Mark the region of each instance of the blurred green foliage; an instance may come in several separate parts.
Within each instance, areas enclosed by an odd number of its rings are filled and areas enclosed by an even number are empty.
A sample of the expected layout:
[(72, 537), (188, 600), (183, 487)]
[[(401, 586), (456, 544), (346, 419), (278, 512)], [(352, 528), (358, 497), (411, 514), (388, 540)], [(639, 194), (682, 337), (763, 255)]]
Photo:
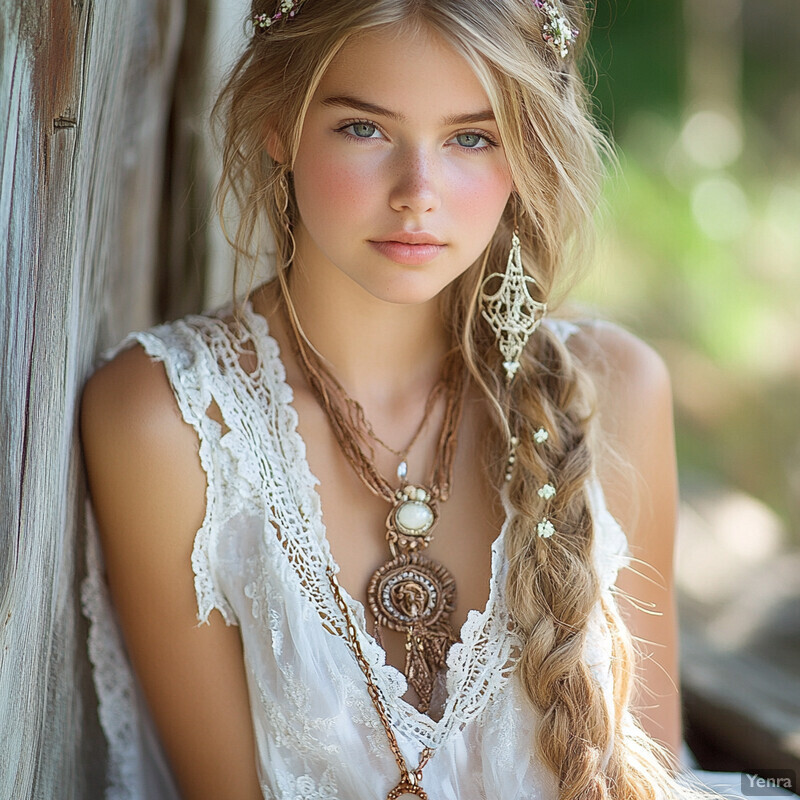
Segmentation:
[[(598, 121), (617, 143), (622, 170), (607, 181), (607, 214), (599, 216), (600, 242), (597, 267), (579, 291), (579, 297), (650, 342), (665, 358), (673, 376), (679, 461), (683, 480), (704, 479), (742, 490), (765, 502), (782, 517), (795, 543), (800, 544), (800, 77), (800, 5), (790, 0), (691, 0), (665, 3), (599, 0), (590, 47), (596, 72), (585, 75), (594, 93)], [(705, 71), (691, 72), (690, 4), (707, 3), (700, 11), (731, 14), (707, 48), (702, 47), (704, 30), (694, 32)], [(708, 109), (692, 81), (712, 79), (714, 69), (727, 70), (719, 84), (735, 87), (731, 118), (718, 114), (713, 93)]]

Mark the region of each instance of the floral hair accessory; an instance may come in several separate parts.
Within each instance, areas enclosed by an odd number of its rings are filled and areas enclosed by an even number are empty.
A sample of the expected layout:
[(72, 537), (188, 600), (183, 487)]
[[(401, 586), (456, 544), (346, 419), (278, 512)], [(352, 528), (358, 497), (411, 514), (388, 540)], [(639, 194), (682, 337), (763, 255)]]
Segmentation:
[(556, 490), (554, 486), (550, 483), (546, 483), (537, 492), (538, 496), (546, 500), (550, 499), (556, 495)]
[(554, 3), (543, 0), (533, 0), (533, 5), (546, 13), (548, 19), (543, 25), (542, 38), (565, 59), (569, 54), (569, 46), (579, 37), (579, 31), (571, 27), (568, 19), (561, 13)]
[(267, 13), (255, 14), (251, 19), (255, 31), (260, 30), (267, 30), (282, 19), (290, 19), (294, 17), (305, 0), (280, 0), (278, 11), (270, 17)]
[(539, 537), (544, 538), (550, 538), (555, 532), (555, 528), (548, 518), (544, 518), (537, 524), (537, 532)]
[(535, 443), (540, 444), (544, 443), (548, 439), (549, 435), (547, 431), (541, 427), (533, 433), (533, 438)]

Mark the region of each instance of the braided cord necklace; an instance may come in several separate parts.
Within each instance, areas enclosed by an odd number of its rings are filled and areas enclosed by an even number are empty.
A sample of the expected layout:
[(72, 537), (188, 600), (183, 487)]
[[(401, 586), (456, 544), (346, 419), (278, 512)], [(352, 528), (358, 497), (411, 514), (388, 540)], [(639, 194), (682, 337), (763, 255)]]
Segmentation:
[[(375, 640), (382, 645), (380, 629), (386, 627), (405, 634), (405, 676), (419, 698), (419, 711), (428, 711), (436, 677), (446, 665), (447, 652), (456, 639), (450, 621), (456, 598), (455, 581), (447, 568), (419, 552), (430, 544), (434, 527), (438, 519), (437, 501), (446, 501), (450, 492), (458, 429), (462, 415), (468, 373), (457, 350), (445, 358), (442, 376), (429, 394), (424, 416), (412, 440), (403, 451), (395, 451), (376, 437), (359, 403), (348, 396), (343, 387), (305, 343), (292, 310), (282, 294), (281, 307), (288, 324), (296, 359), (315, 397), (327, 415), (338, 445), (366, 488), (392, 505), (386, 520), (385, 536), (391, 557), (373, 572), (367, 588), (367, 601), (375, 619)], [(421, 432), (437, 397), (444, 391), (446, 398), (445, 414), (428, 486), (407, 485), (396, 489), (376, 470), (371, 439), (402, 458), (397, 478), (405, 479), (407, 454)], [(386, 800), (396, 800), (403, 797), (428, 798), (421, 786), (422, 770), (434, 751), (425, 747), (418, 768), (410, 771), (400, 750), (371, 668), (362, 652), (354, 624), (332, 568), (327, 573), (336, 602), (346, 621), (346, 639), (367, 681), (368, 688), (402, 777)]]

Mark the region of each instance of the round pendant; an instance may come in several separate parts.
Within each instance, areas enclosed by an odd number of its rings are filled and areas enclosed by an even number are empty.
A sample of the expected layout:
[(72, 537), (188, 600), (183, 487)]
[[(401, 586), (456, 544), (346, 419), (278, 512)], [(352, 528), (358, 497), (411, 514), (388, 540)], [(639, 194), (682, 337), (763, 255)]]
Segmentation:
[(396, 492), (395, 502), (387, 517), (387, 540), (391, 546), (396, 545), (401, 552), (423, 549), (430, 543), (432, 531), (438, 519), (438, 512), (431, 491), (422, 486), (409, 485)]
[(427, 533), (433, 526), (435, 519), (433, 511), (427, 503), (414, 500), (401, 503), (395, 511), (394, 520), (399, 530), (406, 535), (415, 536), (421, 536)]
[(383, 565), (373, 574), (367, 589), (368, 602), (378, 624), (399, 631), (406, 632), (419, 625), (430, 626), (443, 615), (452, 612), (455, 606), (455, 583), (453, 577), (444, 566), (418, 553), (401, 555)]

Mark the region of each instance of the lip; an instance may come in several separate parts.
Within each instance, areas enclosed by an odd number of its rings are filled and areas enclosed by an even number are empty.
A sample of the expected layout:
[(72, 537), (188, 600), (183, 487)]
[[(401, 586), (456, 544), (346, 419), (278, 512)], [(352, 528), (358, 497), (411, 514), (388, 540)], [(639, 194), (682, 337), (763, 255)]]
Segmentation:
[(417, 245), (422, 244), (444, 245), (444, 242), (440, 241), (436, 236), (426, 231), (409, 231), (401, 230), (385, 236), (382, 240), (372, 240), (378, 242), (393, 242)]
[(387, 235), (380, 240), (369, 240), (370, 245), (386, 257), (400, 264), (413, 265), (418, 265), (429, 262), (438, 256), (447, 245), (430, 232), (424, 231), (416, 231), (400, 230)]
[(411, 243), (390, 240), (386, 241), (370, 241), (369, 244), (383, 255), (396, 263), (408, 265), (420, 265), (433, 260), (445, 249), (446, 245), (434, 243)]

